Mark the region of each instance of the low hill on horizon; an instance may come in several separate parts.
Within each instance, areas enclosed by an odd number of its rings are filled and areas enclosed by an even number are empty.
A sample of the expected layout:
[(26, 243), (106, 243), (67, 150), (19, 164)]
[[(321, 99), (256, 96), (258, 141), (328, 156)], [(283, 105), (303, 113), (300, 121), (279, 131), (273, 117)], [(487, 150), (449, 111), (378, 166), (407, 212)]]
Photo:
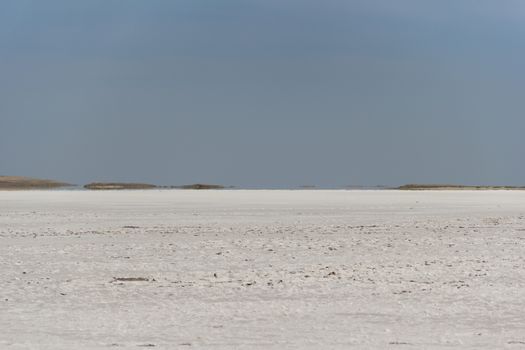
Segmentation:
[(12, 190), (21, 189), (48, 189), (66, 187), (73, 185), (66, 183), (53, 180), (33, 178), (29, 177), (15, 176), (0, 176), (0, 189), (14, 189)]
[(525, 190), (525, 187), (516, 186), (478, 185), (465, 185), (443, 184), (407, 184), (402, 186), (397, 187), (398, 190)]
[(136, 189), (154, 189), (158, 187), (152, 184), (142, 183), (123, 183), (115, 182), (109, 183), (95, 182), (84, 185), (84, 189), (97, 190), (113, 190)]
[(180, 186), (177, 188), (184, 189), (194, 189), (198, 190), (215, 189), (225, 189), (225, 187), (221, 185), (209, 184), (195, 183), (197, 184), (193, 184)]

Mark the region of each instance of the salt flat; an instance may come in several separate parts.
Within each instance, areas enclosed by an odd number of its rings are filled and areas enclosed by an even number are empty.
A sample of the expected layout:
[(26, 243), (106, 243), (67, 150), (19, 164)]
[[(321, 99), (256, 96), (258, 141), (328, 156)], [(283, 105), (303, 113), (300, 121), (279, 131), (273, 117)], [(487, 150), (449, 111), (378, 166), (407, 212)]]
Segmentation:
[(525, 191), (276, 191), (221, 190), (215, 191), (150, 190), (146, 191), (36, 191), (0, 192), (0, 349), (103, 349), (108, 348), (207, 349), (525, 349)]

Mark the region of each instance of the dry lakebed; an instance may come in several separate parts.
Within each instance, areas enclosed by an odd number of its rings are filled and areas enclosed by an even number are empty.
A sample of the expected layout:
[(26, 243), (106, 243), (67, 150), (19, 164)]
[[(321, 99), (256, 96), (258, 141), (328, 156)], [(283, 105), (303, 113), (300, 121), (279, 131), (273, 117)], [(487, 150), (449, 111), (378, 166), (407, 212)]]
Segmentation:
[(0, 349), (351, 349), (525, 349), (525, 191), (505, 191), (289, 190), (152, 190), (96, 191), (64, 190), (56, 191), (0, 191)]

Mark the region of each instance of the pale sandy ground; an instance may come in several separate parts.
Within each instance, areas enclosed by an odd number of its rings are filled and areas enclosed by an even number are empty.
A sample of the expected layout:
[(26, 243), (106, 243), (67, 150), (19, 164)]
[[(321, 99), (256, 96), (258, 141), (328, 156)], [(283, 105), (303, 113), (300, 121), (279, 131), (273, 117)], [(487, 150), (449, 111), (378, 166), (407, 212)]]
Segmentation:
[[(525, 191), (448, 191), (430, 192), (368, 191), (155, 191), (109, 192), (63, 191), (0, 192), (0, 349), (103, 349), (107, 348), (212, 349), (525, 349)], [(118, 282), (113, 278), (145, 277), (150, 281)]]

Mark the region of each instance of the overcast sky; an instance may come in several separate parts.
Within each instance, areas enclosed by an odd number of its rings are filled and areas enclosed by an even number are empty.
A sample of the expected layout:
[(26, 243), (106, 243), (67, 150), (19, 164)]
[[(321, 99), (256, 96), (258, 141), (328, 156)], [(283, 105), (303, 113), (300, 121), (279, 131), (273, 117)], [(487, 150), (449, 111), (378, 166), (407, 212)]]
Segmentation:
[(181, 184), (202, 182), (254, 187), (325, 186), (425, 183), (502, 184), (525, 185), (525, 0), (207, 0), (87, 0), (81, 1), (61, 0), (0, 0), (0, 174), (42, 177), (81, 183), (95, 181), (143, 181), (161, 184)]

